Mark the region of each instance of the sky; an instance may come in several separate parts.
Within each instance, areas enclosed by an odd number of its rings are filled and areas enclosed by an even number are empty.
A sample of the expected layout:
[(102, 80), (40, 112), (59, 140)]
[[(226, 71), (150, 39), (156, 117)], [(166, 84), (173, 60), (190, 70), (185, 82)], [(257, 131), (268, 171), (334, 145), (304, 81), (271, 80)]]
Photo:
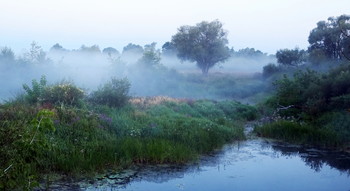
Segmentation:
[(0, 0), (0, 47), (10, 47), (18, 54), (29, 48), (31, 42), (35, 41), (45, 50), (49, 50), (54, 44), (58, 43), (67, 49), (79, 49), (83, 44), (87, 46), (98, 45), (102, 49), (108, 47), (113, 47), (121, 51), (123, 47), (129, 43), (143, 45), (156, 42), (158, 49), (173, 36), (181, 25), (194, 25), (202, 21), (212, 21), (217, 19), (223, 23), (223, 28), (228, 31), (229, 46), (236, 50), (248, 47), (257, 49), (273, 55), (277, 50), (285, 48), (307, 48), (308, 44), (307, 39), (311, 30), (316, 27), (316, 23), (331, 16), (338, 16), (344, 14), (350, 14), (350, 0), (344, 0), (225, 0), (176, 0), (171, 1), (163, 0), (29, 0)]

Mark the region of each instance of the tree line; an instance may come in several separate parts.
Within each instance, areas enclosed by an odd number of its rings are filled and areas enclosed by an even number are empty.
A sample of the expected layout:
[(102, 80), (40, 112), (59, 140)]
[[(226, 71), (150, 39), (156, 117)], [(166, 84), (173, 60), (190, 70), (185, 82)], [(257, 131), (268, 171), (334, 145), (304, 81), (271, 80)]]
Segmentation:
[[(204, 75), (207, 75), (210, 69), (218, 63), (226, 61), (230, 56), (248, 56), (265, 55), (261, 51), (247, 48), (236, 51), (228, 47), (227, 31), (223, 29), (223, 25), (218, 19), (210, 22), (204, 21), (192, 26), (186, 25), (179, 27), (177, 33), (173, 35), (170, 42), (166, 42), (162, 47), (162, 50), (156, 49), (156, 42), (143, 46), (130, 43), (123, 48), (122, 55), (135, 55), (133, 54), (143, 55), (141, 62), (150, 63), (151, 66), (159, 63), (161, 53), (165, 55), (175, 55), (183, 61), (195, 62)], [(340, 62), (346, 60), (350, 60), (350, 15), (342, 15), (337, 17), (331, 17), (324, 21), (319, 21), (308, 37), (309, 46), (307, 50), (302, 50), (298, 48), (290, 49), (281, 49), (277, 51), (275, 55), (279, 64), (286, 66), (298, 66), (305, 63), (317, 64), (327, 62)], [(33, 42), (29, 51), (19, 60), (23, 62), (47, 62), (49, 61), (45, 53), (37, 43)], [(82, 45), (81, 48), (75, 51), (94, 53), (103, 53), (111, 57), (120, 55), (119, 51), (112, 47), (108, 47), (101, 50), (98, 45), (88, 46)], [(5, 47), (0, 52), (0, 62), (15, 62), (15, 57), (13, 51), (9, 48)], [(64, 52), (69, 51), (57, 43), (49, 50)]]

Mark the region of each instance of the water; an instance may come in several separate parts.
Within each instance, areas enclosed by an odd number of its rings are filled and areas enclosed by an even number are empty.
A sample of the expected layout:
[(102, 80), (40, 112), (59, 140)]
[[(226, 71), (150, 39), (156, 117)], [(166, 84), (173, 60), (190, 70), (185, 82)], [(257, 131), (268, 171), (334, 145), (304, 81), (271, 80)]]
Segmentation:
[(224, 191), (241, 190), (246, 191), (250, 190), (289, 191), (299, 190), (336, 191), (350, 191), (350, 154), (337, 152), (307, 148), (286, 144), (269, 141), (262, 139), (252, 139), (250, 140), (225, 146), (222, 150), (208, 156), (204, 156), (195, 164), (191, 164), (180, 166), (170, 166), (166, 165), (135, 167), (118, 174), (111, 173), (107, 178), (102, 178), (93, 182), (79, 184), (80, 189), (85, 190), (151, 191), (178, 191), (182, 190), (195, 191), (212, 191), (217, 190)]

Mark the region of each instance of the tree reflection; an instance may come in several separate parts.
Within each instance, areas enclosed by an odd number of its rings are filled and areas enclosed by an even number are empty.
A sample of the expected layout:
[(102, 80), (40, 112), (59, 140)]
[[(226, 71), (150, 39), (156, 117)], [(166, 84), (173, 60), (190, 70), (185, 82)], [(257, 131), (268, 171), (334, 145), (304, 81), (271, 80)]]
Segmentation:
[(279, 151), (284, 156), (298, 155), (305, 163), (307, 165), (317, 172), (321, 170), (324, 165), (328, 165), (333, 168), (335, 168), (340, 171), (348, 173), (350, 176), (350, 154), (345, 152), (327, 150), (323, 149), (317, 149), (286, 144), (287, 143), (275, 143), (271, 146), (275, 151)]

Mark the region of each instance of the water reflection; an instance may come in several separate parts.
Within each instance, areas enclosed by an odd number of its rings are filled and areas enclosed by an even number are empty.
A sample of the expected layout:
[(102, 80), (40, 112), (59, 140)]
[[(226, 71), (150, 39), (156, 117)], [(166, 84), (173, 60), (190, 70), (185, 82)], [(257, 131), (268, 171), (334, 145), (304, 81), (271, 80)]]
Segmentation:
[(56, 186), (57, 190), (71, 190), (72, 186), (79, 186), (81, 190), (131, 190), (135, 191), (142, 190), (213, 190), (287, 190), (350, 190), (350, 155), (346, 153), (302, 147), (288, 144), (269, 141), (262, 139), (252, 139), (243, 142), (227, 145), (222, 149), (202, 157), (200, 160), (193, 163), (184, 165), (159, 165), (135, 166), (122, 172), (108, 174), (94, 180), (88, 180)]
[(346, 173), (350, 175), (350, 154), (345, 152), (334, 151), (322, 149), (318, 149), (307, 147), (302, 147), (294, 145), (290, 145), (285, 143), (280, 143), (276, 142), (271, 144), (272, 148), (276, 151), (281, 152), (282, 155), (287, 156), (292, 156), (298, 155), (305, 163), (307, 165), (317, 172), (321, 170), (324, 165), (327, 165), (340, 171)]

